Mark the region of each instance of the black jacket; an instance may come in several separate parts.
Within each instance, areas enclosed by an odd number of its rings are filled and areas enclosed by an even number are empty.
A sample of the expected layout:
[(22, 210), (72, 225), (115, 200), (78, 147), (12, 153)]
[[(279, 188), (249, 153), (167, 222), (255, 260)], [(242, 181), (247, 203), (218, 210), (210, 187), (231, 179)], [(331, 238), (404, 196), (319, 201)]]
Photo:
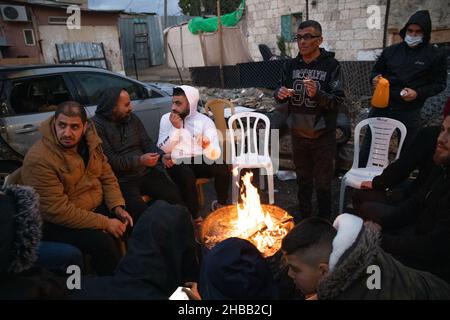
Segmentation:
[(192, 225), (189, 214), (185, 208), (177, 205), (171, 205), (163, 201), (157, 201), (145, 211), (134, 228), (128, 243), (128, 251), (119, 264), (113, 276), (103, 277), (88, 277), (82, 278), (82, 290), (75, 290), (72, 299), (118, 299), (122, 300), (129, 299), (167, 299), (178, 287), (189, 281), (197, 281), (199, 267), (195, 255), (196, 250)]
[[(379, 234), (370, 223), (361, 229), (355, 243), (343, 253), (336, 266), (329, 275), (320, 281), (317, 293), (320, 300), (427, 300), (450, 299), (450, 286), (442, 280), (432, 274), (407, 267), (382, 250), (379, 245), (380, 241)], [(369, 271), (368, 266), (375, 266), (379, 268), (380, 273), (380, 289), (368, 288), (369, 277), (375, 272)]]
[(4, 191), (0, 190), (0, 300), (57, 299), (63, 299), (68, 294), (64, 278), (60, 278), (45, 270), (33, 266), (37, 258), (38, 247), (42, 236), (41, 228), (42, 224), (42, 219), (39, 212), (39, 204), (38, 195), (31, 187), (15, 185), (10, 185)]
[(146, 153), (163, 153), (149, 137), (140, 119), (132, 113), (128, 119), (120, 122), (115, 122), (111, 119), (111, 115), (121, 91), (121, 88), (111, 88), (104, 92), (101, 97), (96, 111), (96, 115), (93, 118), (98, 134), (102, 140), (102, 148), (115, 174), (120, 182), (128, 181), (135, 178), (139, 178), (153, 169), (140, 164), (140, 156)]
[(427, 180), (431, 172), (435, 167), (433, 160), (433, 156), (436, 146), (438, 136), (440, 132), (440, 126), (429, 126), (421, 129), (410, 145), (400, 156), (397, 160), (393, 162), (385, 169), (381, 175), (375, 177), (372, 181), (373, 189), (378, 190), (382, 190), (391, 189), (397, 186), (406, 179), (415, 169), (419, 169), (419, 173), (415, 181), (414, 180), (413, 190), (418, 190)]
[[(373, 68), (370, 77), (370, 81), (379, 74), (389, 80), (390, 88), (389, 106), (394, 109), (409, 110), (422, 108), (426, 99), (439, 93), (445, 89), (447, 79), (446, 58), (444, 53), (434, 46), (429, 43), (431, 32), (431, 20), (428, 11), (417, 11), (409, 20), (405, 26), (400, 32), (401, 37), (404, 39), (408, 25), (415, 24), (420, 25), (424, 32), (424, 39), (423, 43), (411, 49), (404, 41), (400, 43), (387, 47), (382, 53)], [(412, 88), (417, 91), (417, 98), (411, 102), (407, 102), (402, 99), (400, 95), (401, 90), (406, 87)]]
[[(283, 68), (280, 86), (294, 89), (296, 94), (292, 97), (284, 100), (278, 100), (277, 95), (279, 88), (273, 93), (278, 103), (289, 102), (289, 116), (288, 121), (293, 134), (299, 136), (309, 138), (317, 138), (325, 132), (334, 132), (336, 127), (336, 121), (338, 108), (343, 101), (344, 95), (341, 78), (341, 68), (339, 63), (334, 57), (334, 53), (325, 50), (320, 48), (320, 56), (308, 64), (304, 62), (300, 54), (295, 58), (287, 61)], [(319, 89), (316, 96), (312, 98), (307, 96), (302, 81), (307, 77), (319, 83)]]
[[(413, 261), (410, 265), (419, 268), (424, 268), (450, 282), (450, 176), (448, 167), (436, 167), (423, 187), (413, 196), (407, 201), (394, 210), (390, 216), (382, 220), (383, 232), (382, 247), (388, 252), (392, 254), (403, 258), (407, 261)], [(412, 225), (415, 230), (409, 235), (394, 235), (391, 231), (408, 225)]]

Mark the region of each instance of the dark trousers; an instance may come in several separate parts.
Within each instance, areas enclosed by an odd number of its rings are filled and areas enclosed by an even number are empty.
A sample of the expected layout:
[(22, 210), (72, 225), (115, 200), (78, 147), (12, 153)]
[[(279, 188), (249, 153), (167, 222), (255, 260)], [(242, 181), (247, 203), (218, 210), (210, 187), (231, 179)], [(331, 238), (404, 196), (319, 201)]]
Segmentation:
[[(402, 147), (402, 152), (407, 149), (418, 132), (421, 127), (421, 109), (411, 110), (393, 110), (389, 107), (387, 108), (372, 108), (369, 113), (368, 118), (380, 117), (384, 117), (391, 118), (397, 120), (401, 122), (405, 125), (407, 129), (407, 133)], [(359, 158), (359, 167), (366, 167), (370, 151), (371, 141), (371, 130), (367, 127), (364, 138), (363, 143), (361, 146)]]
[[(90, 255), (92, 259), (92, 265), (98, 276), (108, 275), (112, 275), (121, 258), (121, 254), (119, 248), (117, 240), (110, 234), (101, 230), (91, 229), (73, 229), (46, 222), (44, 225), (43, 240), (47, 241), (62, 242), (72, 245), (79, 249), (82, 253)], [(94, 211), (106, 215), (110, 215), (104, 204), (102, 204), (99, 208)]]
[(316, 139), (311, 139), (299, 137), (292, 135), (292, 140), (293, 158), (296, 169), (298, 189), (298, 198), (300, 210), (300, 215), (303, 219), (312, 215), (312, 200), (313, 188), (316, 192), (319, 216), (326, 218), (330, 218), (332, 208), (331, 185), (334, 174), (334, 162), (336, 150), (336, 140), (334, 134), (327, 133)]
[(193, 158), (190, 161), (175, 165), (171, 168), (167, 170), (171, 177), (182, 191), (182, 196), (191, 214), (194, 219), (199, 216), (199, 207), (196, 183), (196, 178), (214, 178), (215, 190), (217, 194), (218, 202), (221, 204), (227, 204), (231, 174), (227, 164), (210, 164), (202, 163), (196, 164)]
[(176, 204), (185, 205), (181, 197), (180, 192), (177, 186), (164, 171), (158, 168), (154, 168), (145, 175), (139, 178), (138, 178), (124, 182), (120, 182), (120, 188), (126, 203), (126, 209), (130, 214), (136, 223), (140, 216), (147, 208), (147, 203), (142, 199), (142, 195), (147, 195), (156, 200), (163, 200), (171, 204)]

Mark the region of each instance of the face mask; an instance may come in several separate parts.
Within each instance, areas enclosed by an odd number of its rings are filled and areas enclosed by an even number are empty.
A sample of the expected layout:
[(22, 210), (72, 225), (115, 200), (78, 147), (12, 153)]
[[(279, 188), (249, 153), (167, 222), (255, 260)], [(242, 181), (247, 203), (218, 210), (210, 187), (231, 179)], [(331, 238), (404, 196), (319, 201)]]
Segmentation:
[(414, 37), (412, 36), (406, 35), (404, 40), (410, 47), (414, 47), (422, 43), (423, 41), (423, 36), (418, 36)]

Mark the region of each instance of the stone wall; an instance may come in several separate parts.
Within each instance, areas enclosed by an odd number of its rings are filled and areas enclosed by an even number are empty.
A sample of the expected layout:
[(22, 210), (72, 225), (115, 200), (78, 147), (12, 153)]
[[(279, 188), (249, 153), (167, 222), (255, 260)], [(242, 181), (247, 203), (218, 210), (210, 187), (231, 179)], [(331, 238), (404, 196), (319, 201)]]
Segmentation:
[[(374, 60), (379, 53), (382, 46), (386, 6), (386, 0), (315, 0), (316, 5), (311, 5), (314, 1), (310, 0), (309, 19), (317, 20), (322, 24), (324, 40), (323, 47), (335, 52), (338, 60)], [(247, 0), (246, 23), (245, 34), (247, 38), (250, 52), (254, 60), (258, 61), (262, 59), (257, 45), (263, 43), (268, 45), (274, 53), (279, 53), (276, 43), (278, 37), (281, 33), (281, 15), (303, 12), (306, 19), (305, 0)], [(440, 42), (444, 42), (447, 36), (450, 37), (450, 19), (448, 7), (448, 0), (397, 0), (391, 2), (391, 11), (389, 23), (389, 28), (395, 29), (401, 27), (410, 15), (418, 9), (428, 9), (431, 13), (434, 27), (438, 27), (447, 32), (439, 34)], [(371, 30), (367, 27), (367, 21), (370, 15), (366, 9), (373, 4), (380, 7), (380, 28)], [(292, 55), (297, 53), (297, 42), (290, 42)], [(390, 42), (395, 41), (395, 37), (389, 37)]]

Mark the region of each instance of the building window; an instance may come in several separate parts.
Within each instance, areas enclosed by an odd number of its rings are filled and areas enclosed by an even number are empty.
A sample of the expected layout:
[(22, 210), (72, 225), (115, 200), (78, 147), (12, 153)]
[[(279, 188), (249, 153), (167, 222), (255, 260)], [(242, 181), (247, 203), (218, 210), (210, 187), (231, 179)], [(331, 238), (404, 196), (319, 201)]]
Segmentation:
[(30, 46), (35, 46), (35, 40), (34, 33), (32, 29), (24, 29), (23, 32), (25, 45)]
[(299, 13), (295, 13), (287, 15), (282, 15), (281, 18), (281, 35), (285, 40), (286, 41), (293, 41), (296, 35), (299, 24), (302, 22), (302, 12), (297, 12)]

